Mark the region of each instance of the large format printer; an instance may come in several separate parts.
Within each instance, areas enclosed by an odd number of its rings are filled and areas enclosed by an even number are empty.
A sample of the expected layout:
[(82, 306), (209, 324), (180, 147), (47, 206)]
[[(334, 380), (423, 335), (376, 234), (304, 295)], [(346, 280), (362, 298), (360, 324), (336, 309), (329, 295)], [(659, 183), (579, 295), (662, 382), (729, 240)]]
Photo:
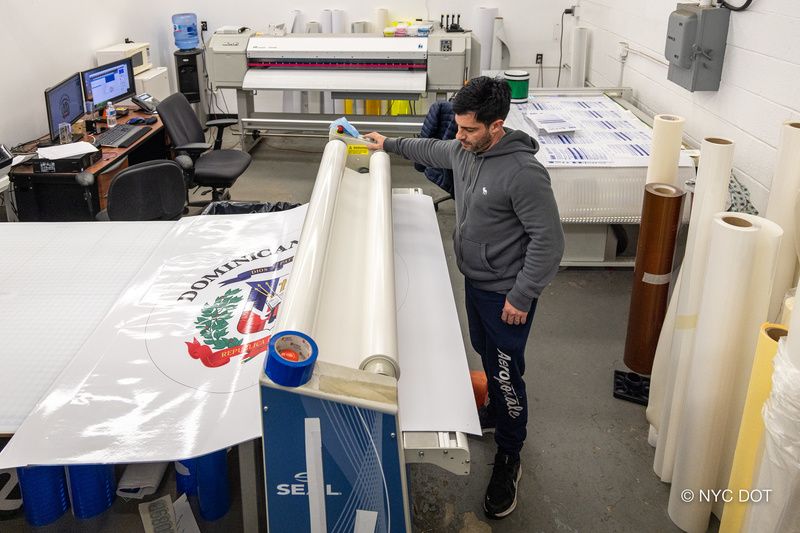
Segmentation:
[[(215, 32), (207, 46), (208, 69), (212, 89), (236, 89), (237, 105), (243, 133), (272, 128), (284, 130), (326, 130), (335, 112), (320, 105), (326, 113), (310, 116), (255, 112), (253, 96), (257, 91), (321, 91), (322, 97), (335, 102), (347, 99), (416, 100), (430, 91), (442, 98), (449, 92), (457, 91), (477, 68), (472, 64), (480, 55), (473, 52), (471, 33), (433, 33), (427, 37), (388, 38), (374, 34), (292, 34), (278, 37), (260, 35), (250, 29), (239, 33)], [(422, 117), (370, 117), (368, 121), (355, 121), (356, 126), (369, 127), (391, 133), (418, 133)], [(249, 149), (252, 143), (248, 135), (243, 135), (242, 149)]]

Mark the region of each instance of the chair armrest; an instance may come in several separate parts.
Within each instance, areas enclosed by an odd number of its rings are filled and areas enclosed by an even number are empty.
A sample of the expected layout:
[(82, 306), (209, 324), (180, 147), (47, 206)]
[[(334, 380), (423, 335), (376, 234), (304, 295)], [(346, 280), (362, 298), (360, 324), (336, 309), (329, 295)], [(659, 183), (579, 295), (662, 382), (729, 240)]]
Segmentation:
[(208, 143), (189, 143), (184, 145), (174, 146), (173, 148), (176, 153), (184, 152), (188, 153), (193, 160), (198, 158), (201, 154), (207, 151), (212, 148), (212, 144)]
[(218, 127), (223, 128), (234, 125), (238, 123), (238, 119), (215, 119), (206, 122), (206, 127), (214, 127), (214, 126)]
[(210, 127), (216, 126), (217, 128), (216, 137), (214, 143), (213, 149), (217, 150), (221, 149), (224, 130), (226, 127), (231, 126), (238, 123), (238, 119), (215, 119), (207, 122), (205, 126)]

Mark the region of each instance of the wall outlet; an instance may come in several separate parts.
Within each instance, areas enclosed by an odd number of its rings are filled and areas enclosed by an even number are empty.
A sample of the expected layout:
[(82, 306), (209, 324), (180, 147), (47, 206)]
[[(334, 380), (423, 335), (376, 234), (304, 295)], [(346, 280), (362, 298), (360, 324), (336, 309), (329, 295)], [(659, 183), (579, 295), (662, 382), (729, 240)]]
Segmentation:
[(201, 21), (201, 31), (207, 31), (208, 29), (207, 25), (207, 21)]
[(543, 63), (543, 54), (541, 53), (537, 53), (535, 59), (535, 64), (539, 65)]

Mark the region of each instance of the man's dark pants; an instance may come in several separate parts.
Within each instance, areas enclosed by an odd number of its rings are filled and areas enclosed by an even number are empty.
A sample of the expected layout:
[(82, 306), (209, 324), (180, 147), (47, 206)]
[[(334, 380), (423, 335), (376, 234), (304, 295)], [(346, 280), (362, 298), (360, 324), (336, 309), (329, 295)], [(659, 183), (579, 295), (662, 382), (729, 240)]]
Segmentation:
[(505, 295), (475, 288), (468, 279), (465, 279), (466, 307), (470, 337), (473, 348), (479, 353), (488, 379), (489, 405), (490, 413), (496, 417), (495, 439), (499, 451), (517, 458), (525, 440), (527, 432), (526, 428), (528, 414), (526, 388), (523, 379), (525, 368), (524, 352), (537, 302), (534, 298), (524, 325), (508, 325), (500, 319), (506, 299)]

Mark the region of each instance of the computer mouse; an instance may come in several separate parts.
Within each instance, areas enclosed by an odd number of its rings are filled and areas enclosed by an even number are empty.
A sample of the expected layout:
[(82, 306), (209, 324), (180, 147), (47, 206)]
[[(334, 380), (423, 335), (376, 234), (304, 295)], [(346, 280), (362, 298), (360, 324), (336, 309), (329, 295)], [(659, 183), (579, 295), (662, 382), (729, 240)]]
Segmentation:
[(133, 117), (135, 118), (131, 118), (127, 123), (132, 125), (141, 124), (146, 121), (145, 120), (145, 119), (137, 117)]
[(157, 118), (153, 117), (149, 117), (149, 118), (143, 120), (144, 124), (151, 125), (156, 123), (157, 122)]

